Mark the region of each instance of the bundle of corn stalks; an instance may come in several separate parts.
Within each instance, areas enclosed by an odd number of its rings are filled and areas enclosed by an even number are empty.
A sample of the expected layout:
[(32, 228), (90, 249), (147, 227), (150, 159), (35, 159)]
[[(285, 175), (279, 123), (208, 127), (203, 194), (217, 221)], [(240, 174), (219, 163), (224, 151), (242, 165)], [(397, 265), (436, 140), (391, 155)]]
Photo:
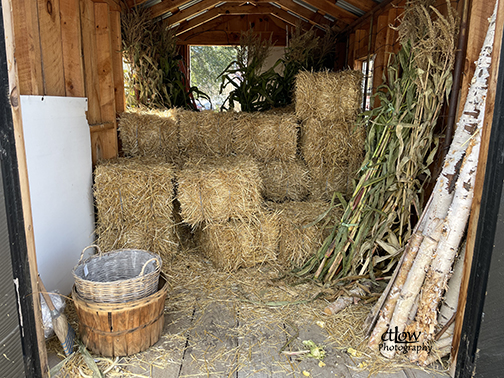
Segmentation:
[[(376, 322), (367, 346), (380, 350), (381, 354), (389, 358), (393, 357), (397, 349), (394, 340), (382, 342), (381, 336), (387, 328), (416, 335), (416, 343), (411, 345), (409, 351), (410, 360), (425, 365), (436, 359), (430, 351), (433, 344), (441, 351), (440, 355), (446, 354), (450, 351), (451, 341), (450, 331), (440, 337), (449, 327), (448, 320), (455, 312), (460, 280), (454, 280), (456, 273), (448, 283), (452, 270), (452, 266), (459, 249), (463, 250), (462, 241), (469, 217), (478, 162), (482, 126), (484, 120), (492, 47), (495, 31), (495, 23), (496, 11), (494, 11), (484, 44), (480, 54), (468, 96), (449, 151), (446, 156), (441, 174), (436, 182), (436, 186), (414, 234), (407, 245), (402, 262), (396, 270), (395, 276), (382, 296), (369, 322), (371, 326)], [(438, 308), (444, 296), (445, 302), (438, 314)], [(452, 271), (457, 272), (462, 264), (456, 264)], [(444, 308), (448, 305), (452, 310)]]
[(174, 107), (180, 107), (192, 109), (196, 109), (193, 95), (209, 98), (196, 87), (186, 89), (187, 79), (181, 69), (182, 62), (178, 50), (177, 41), (174, 29), (163, 27), (161, 22), (155, 22), (147, 7), (134, 7), (121, 13), (121, 24), (123, 48), (123, 56), (128, 68), (125, 82), (127, 103), (129, 107), (165, 108)]
[(443, 103), (450, 90), (452, 81), (451, 72), (454, 62), (455, 40), (458, 22), (449, 3), (446, 18), (434, 8), (430, 0), (414, 0), (407, 3), (403, 20), (398, 29), (402, 48), (388, 68), (386, 81), (379, 89), (380, 106), (363, 115), (362, 120), (368, 123), (365, 160), (360, 169), (360, 179), (348, 203), (338, 194), (345, 208), (341, 221), (335, 225), (323, 245), (299, 272), (301, 274), (314, 273), (315, 278), (328, 282), (337, 277), (369, 274), (371, 278), (391, 270), (400, 256), (405, 242), (412, 234), (412, 218), (421, 214), (422, 191), (425, 181), (430, 175), (429, 166), (432, 162), (437, 148), (438, 141), (433, 132)]

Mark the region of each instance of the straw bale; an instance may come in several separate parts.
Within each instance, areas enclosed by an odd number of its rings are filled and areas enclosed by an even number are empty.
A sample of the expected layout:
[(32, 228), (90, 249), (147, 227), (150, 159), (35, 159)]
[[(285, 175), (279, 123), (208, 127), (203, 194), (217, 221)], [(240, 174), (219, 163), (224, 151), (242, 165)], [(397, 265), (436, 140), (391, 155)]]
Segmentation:
[(261, 199), (262, 182), (259, 172), (258, 164), (253, 159), (243, 156), (191, 159), (185, 164), (178, 177), (178, 199), (181, 205), (181, 214), (183, 221), (193, 226), (197, 225), (203, 222), (224, 222), (231, 218), (244, 219), (250, 218), (253, 214), (259, 210)]
[(292, 113), (279, 114), (274, 112), (266, 113), (243, 113), (237, 113), (234, 137), (234, 151), (238, 154), (243, 154), (251, 156), (260, 161), (267, 162), (272, 160), (291, 161), (296, 158), (298, 133), (298, 126), (296, 116)]
[(296, 114), (299, 119), (305, 120), (311, 118), (316, 118), (321, 120), (350, 121), (354, 120), (360, 110), (362, 99), (362, 81), (363, 75), (361, 71), (345, 70), (344, 71), (334, 72), (325, 71), (321, 72), (309, 72), (303, 71), (298, 74), (296, 78), (295, 89), (295, 98)]
[(143, 156), (158, 157), (162, 157), (171, 162), (177, 162), (179, 158), (178, 140), (177, 109), (171, 109), (166, 111), (150, 110), (140, 110), (124, 112), (120, 115), (118, 124), (119, 136), (121, 140), (123, 152), (127, 156), (138, 157)]
[(272, 212), (268, 212), (263, 210), (247, 220), (231, 220), (227, 222), (206, 224), (197, 231), (198, 238), (201, 250), (206, 257), (211, 260), (216, 268), (224, 271), (233, 272), (242, 267), (252, 267), (258, 264), (276, 261), (278, 249), (279, 223), (278, 213)]
[(346, 196), (350, 195), (353, 187), (352, 177), (348, 169), (348, 163), (347, 166), (331, 166), (325, 165), (318, 167), (310, 168), (310, 174), (312, 178), (311, 185), (311, 198), (321, 200), (330, 201), (334, 194), (334, 192), (339, 192)]
[[(300, 202), (296, 201), (281, 203), (268, 202), (268, 208), (279, 213), (279, 220), (280, 226), (278, 263), (285, 268), (301, 267), (308, 259), (314, 255), (330, 232), (329, 228), (325, 227), (325, 219), (308, 227), (304, 227), (313, 222), (329, 208), (329, 203), (318, 200), (312, 200), (305, 202)], [(331, 219), (331, 225), (342, 216), (342, 208), (333, 208), (328, 215)]]
[(303, 122), (301, 129), (301, 153), (307, 164), (310, 168), (315, 167), (320, 167), (323, 165), (345, 165), (354, 147), (351, 138), (351, 126), (347, 122), (327, 121), (322, 121), (312, 118)]
[(296, 160), (287, 162), (275, 160), (261, 165), (261, 175), (263, 183), (263, 196), (267, 199), (274, 201), (281, 202), (287, 200), (301, 201), (309, 195), (310, 178), (308, 168), (302, 159), (298, 158)]
[(98, 237), (97, 242), (104, 251), (115, 249), (130, 248), (145, 249), (160, 254), (164, 259), (172, 256), (177, 250), (178, 243), (175, 233), (173, 215), (173, 190), (174, 169), (173, 165), (156, 159), (136, 158), (119, 158), (98, 163), (95, 172), (94, 194), (97, 211), (97, 225), (96, 230)]
[(197, 112), (184, 110), (179, 112), (178, 116), (179, 122), (179, 146), (181, 153), (187, 157), (204, 156), (228, 156), (232, 154), (232, 140), (234, 121), (234, 112), (216, 112), (208, 110)]

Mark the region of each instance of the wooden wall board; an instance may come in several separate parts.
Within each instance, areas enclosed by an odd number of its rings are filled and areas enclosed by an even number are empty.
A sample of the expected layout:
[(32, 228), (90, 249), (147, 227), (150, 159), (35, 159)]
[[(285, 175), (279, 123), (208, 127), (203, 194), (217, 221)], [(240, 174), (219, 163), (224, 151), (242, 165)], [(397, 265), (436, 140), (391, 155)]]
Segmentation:
[(120, 113), (124, 112), (125, 108), (124, 74), (122, 56), (122, 49), (121, 26), (120, 12), (114, 11), (110, 11), (110, 19), (111, 23), (110, 26), (112, 46), (113, 72), (114, 83), (115, 103), (116, 113)]
[(95, 25), (94, 14), (94, 4), (92, 0), (80, 0), (80, 4), (82, 45), (84, 64), (85, 92), (88, 99), (88, 108), (87, 117), (90, 125), (94, 124), (101, 123), (100, 88), (98, 74), (96, 51)]
[(28, 95), (43, 94), (42, 60), (40, 46), (40, 35), (38, 21), (38, 7), (37, 3), (31, 0), (17, 0), (12, 3), (14, 32), (16, 47), (15, 55), (18, 68), (19, 86), (21, 95)]
[[(462, 279), (460, 294), (458, 302), (458, 309), (455, 321), (455, 327), (452, 348), (452, 362), (450, 367), (452, 376), (454, 375), (460, 343), (464, 318), (470, 274), (473, 263), (474, 249), (480, 213), (480, 209), (489, 148), (494, 109), (494, 104), (497, 85), (498, 71), (502, 46), (502, 38), (504, 27), (504, 3), (500, 2), (497, 14), (495, 34), (495, 39), (492, 52), (492, 64), (490, 68), (490, 75), (488, 83), (487, 103), (481, 139), (481, 143), (472, 204), (467, 234), (466, 249), (466, 253), (464, 263), (464, 271)], [(478, 13), (474, 13), (474, 17), (478, 17)], [(483, 2), (479, 0), (475, 3)], [(495, 6), (495, 3), (489, 5)]]
[(17, 61), (15, 57), (16, 44), (19, 40), (19, 36), (15, 36), (15, 29), (14, 25), (15, 21), (14, 14), (4, 10), (13, 9), (13, 0), (2, 0), (3, 20), (5, 39), (5, 49), (8, 74), (8, 83), (13, 126), (14, 130), (14, 143), (16, 152), (17, 168), (19, 176), (19, 183), (22, 211), (24, 232), (28, 261), (28, 270), (26, 279), (31, 282), (31, 286), (32, 292), (31, 299), (33, 306), (33, 317), (28, 317), (35, 321), (36, 338), (32, 341), (38, 350), (38, 354), (40, 361), (40, 368), (43, 378), (48, 377), (47, 352), (45, 342), (38, 285), (38, 277), (37, 258), (36, 254), (28, 176), (21, 111), (21, 107)]
[(61, 32), (61, 25), (59, 0), (37, 0), (38, 6), (38, 12), (40, 36), (40, 41), (43, 71), (44, 89), (43, 95), (58, 96), (65, 96), (65, 84), (63, 58), (63, 54)]
[(110, 25), (109, 6), (105, 3), (94, 3), (96, 47), (97, 69), (99, 82), (100, 94), (101, 122), (113, 122), (116, 118), (115, 103), (114, 80), (113, 74), (112, 43)]
[(66, 96), (75, 97), (85, 97), (84, 68), (82, 57), (81, 28), (80, 19), (79, 0), (65, 0), (60, 3), (61, 27), (62, 49), (64, 70), (65, 88)]

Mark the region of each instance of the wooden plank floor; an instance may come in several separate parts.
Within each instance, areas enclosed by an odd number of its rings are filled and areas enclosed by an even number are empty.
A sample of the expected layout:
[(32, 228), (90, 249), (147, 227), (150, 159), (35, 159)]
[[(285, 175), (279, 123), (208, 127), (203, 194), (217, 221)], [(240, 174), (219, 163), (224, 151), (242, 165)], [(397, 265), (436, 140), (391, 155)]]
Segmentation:
[[(143, 377), (160, 378), (218, 377), (239, 378), (279, 378), (283, 377), (360, 378), (374, 377), (379, 378), (434, 378), (449, 377), (445, 373), (411, 368), (401, 369), (397, 371), (370, 375), (369, 371), (358, 367), (363, 359), (350, 356), (346, 351), (327, 343), (327, 335), (323, 329), (312, 323), (295, 330), (288, 324), (273, 328), (267, 322), (262, 325), (258, 323), (252, 332), (243, 335), (240, 329), (240, 314), (226, 302), (216, 302), (204, 309), (195, 308), (191, 318), (185, 317), (180, 318), (171, 312), (166, 315), (166, 323), (161, 340), (151, 348), (123, 364), (123, 374)], [(292, 336), (296, 336), (290, 344), (296, 351), (302, 344), (302, 340), (311, 340), (323, 346), (326, 353), (323, 365), (319, 365), (319, 360), (311, 358), (301, 360), (278, 353)], [(251, 330), (247, 325), (246, 330)]]
[[(279, 271), (269, 265), (228, 273), (215, 270), (212, 265), (199, 254), (187, 252), (182, 258), (177, 258), (163, 266), (170, 288), (165, 305), (165, 325), (159, 341), (146, 351), (131, 356), (119, 358), (108, 372), (105, 377), (183, 378), (200, 377), (247, 378), (317, 377), (322, 378), (368, 378), (371, 371), (381, 373), (371, 375), (378, 378), (439, 378), (449, 376), (438, 370), (425, 371), (409, 364), (394, 370), (365, 355), (354, 357), (347, 352), (349, 347), (358, 348), (362, 354), (366, 351), (358, 346), (363, 343), (363, 332), (359, 329), (370, 310), (370, 304), (351, 306), (337, 315), (326, 316), (323, 311), (328, 302), (336, 297), (339, 287), (323, 287), (310, 281), (295, 284), (279, 278)], [(301, 359), (285, 355), (282, 351), (296, 352), (307, 348), (302, 343), (308, 339), (323, 347), (326, 354), (322, 365), (318, 359), (310, 358)], [(114, 360), (95, 357), (102, 371), (107, 370)], [(70, 311), (67, 316), (74, 328), (78, 328), (77, 316)], [(79, 376), (79, 370), (70, 372), (63, 370), (59, 377), (70, 377)]]

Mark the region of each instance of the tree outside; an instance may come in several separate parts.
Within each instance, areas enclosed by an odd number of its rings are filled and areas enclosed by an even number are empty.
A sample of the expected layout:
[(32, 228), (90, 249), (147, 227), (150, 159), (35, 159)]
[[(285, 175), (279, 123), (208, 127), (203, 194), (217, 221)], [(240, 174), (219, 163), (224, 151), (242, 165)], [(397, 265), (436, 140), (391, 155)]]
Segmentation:
[(231, 86), (226, 87), (221, 95), (220, 90), (221, 79), (219, 76), (228, 66), (232, 61), (236, 60), (237, 51), (235, 47), (229, 46), (190, 46), (190, 76), (191, 86), (196, 86), (202, 91), (206, 93), (211, 99), (211, 104), (201, 99), (201, 108), (219, 110), (224, 101), (229, 96), (228, 92), (232, 90)]

